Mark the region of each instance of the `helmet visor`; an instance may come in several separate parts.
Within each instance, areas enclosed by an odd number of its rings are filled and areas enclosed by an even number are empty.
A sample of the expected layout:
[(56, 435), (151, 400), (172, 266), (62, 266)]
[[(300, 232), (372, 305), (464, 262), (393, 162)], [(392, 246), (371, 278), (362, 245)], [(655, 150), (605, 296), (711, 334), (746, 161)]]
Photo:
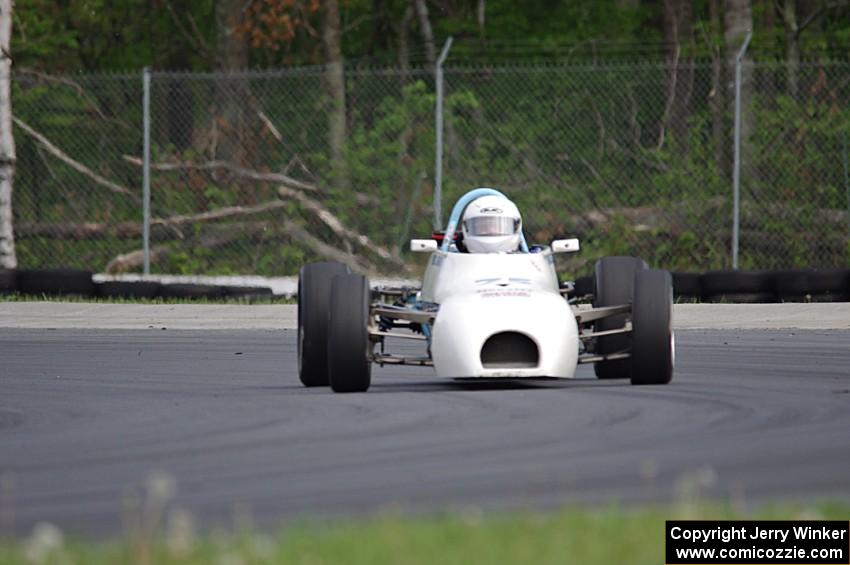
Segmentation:
[(475, 236), (500, 236), (511, 235), (516, 234), (520, 226), (520, 219), (502, 216), (480, 216), (465, 220), (464, 225), (468, 234)]

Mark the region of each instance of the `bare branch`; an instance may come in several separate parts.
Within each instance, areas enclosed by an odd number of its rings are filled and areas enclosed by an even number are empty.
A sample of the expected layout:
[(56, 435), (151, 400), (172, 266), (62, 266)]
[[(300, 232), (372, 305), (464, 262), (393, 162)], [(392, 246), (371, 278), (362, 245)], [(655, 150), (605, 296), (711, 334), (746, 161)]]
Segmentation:
[(165, 218), (155, 218), (151, 220), (151, 225), (158, 225), (169, 226), (180, 225), (188, 223), (220, 220), (228, 217), (257, 214), (281, 208), (285, 206), (286, 202), (279, 200), (274, 200), (252, 206), (234, 206), (188, 215), (176, 215)]
[(50, 153), (80, 173), (102, 186), (113, 192), (126, 195), (140, 202), (140, 198), (133, 193), (130, 189), (107, 179), (99, 175), (81, 163), (73, 159), (53, 144), (44, 136), (19, 119), (13, 116), (11, 120), (29, 135), (38, 141)]
[(283, 143), (283, 137), (271, 121), (262, 111), (258, 111), (257, 114), (260, 119), (269, 131), (279, 142)]
[(366, 248), (371, 250), (383, 259), (403, 266), (403, 262), (399, 257), (395, 256), (385, 248), (374, 243), (364, 234), (360, 234), (348, 228), (333, 214), (318, 202), (308, 197), (304, 194), (281, 185), (278, 190), (281, 197), (295, 199), (306, 208), (315, 213), (319, 219), (337, 235), (345, 240), (354, 241)]
[(798, 27), (794, 33), (794, 38), (797, 39), (807, 27), (808, 27), (826, 11), (832, 9), (840, 7), (846, 7), (848, 4), (847, 0), (839, 0), (831, 2), (827, 2), (821, 5), (806, 18)]
[(190, 33), (186, 28), (174, 9), (170, 0), (166, 0), (165, 5), (169, 13), (174, 24), (187, 40), (192, 47), (198, 51), (202, 52), (207, 57), (212, 56), (212, 51), (207, 44), (198, 30), (194, 20), (190, 13), (188, 19), (194, 33)]
[[(60, 223), (32, 222), (23, 221), (19, 223), (18, 230), (22, 237), (46, 237), (50, 238), (83, 240), (110, 237), (120, 239), (128, 239), (140, 237), (143, 230), (142, 224), (137, 222), (121, 222), (113, 224), (93, 222), (75, 223), (64, 222)], [(164, 229), (196, 222), (210, 222), (240, 216), (254, 215), (284, 207), (286, 202), (277, 199), (251, 206), (234, 206), (188, 215), (176, 215), (164, 218), (151, 218), (152, 229), (159, 227), (162, 233), (172, 231)]]
[(370, 22), (376, 19), (379, 16), (371, 15), (362, 15), (356, 18), (345, 26), (343, 26), (342, 33), (347, 34), (353, 31), (362, 24)]
[(355, 270), (363, 273), (376, 271), (374, 266), (363, 258), (346, 252), (323, 242), (311, 234), (301, 226), (289, 221), (283, 223), (283, 229), (292, 236), (308, 246), (321, 256), (327, 259), (341, 262), (350, 266)]
[[(317, 192), (318, 188), (310, 183), (303, 182), (281, 173), (263, 173), (241, 167), (226, 161), (215, 160), (204, 163), (152, 163), (150, 169), (160, 171), (199, 170), (208, 170), (225, 169), (238, 176), (252, 180), (277, 183), (301, 190)], [(122, 155), (124, 160), (136, 166), (142, 166), (143, 162), (140, 158), (128, 155)]]
[[(345, 252), (323, 242), (313, 236), (301, 226), (291, 221), (285, 221), (277, 226), (287, 234), (305, 244), (319, 255), (327, 259), (343, 262), (360, 272), (372, 272), (376, 270), (374, 266), (363, 258)], [(106, 264), (105, 273), (114, 274), (137, 270), (143, 265), (144, 257), (143, 250), (139, 249), (125, 254), (118, 255)], [(246, 230), (208, 236), (201, 239), (200, 245), (209, 249), (216, 249), (229, 244), (246, 235), (252, 235), (264, 229), (265, 224), (261, 223)], [(151, 262), (158, 262), (166, 259), (173, 249), (165, 244), (151, 248), (150, 253)]]
[[(405, 267), (404, 261), (385, 248), (376, 244), (367, 236), (359, 233), (345, 226), (341, 220), (316, 200), (307, 196), (302, 190), (319, 191), (315, 185), (305, 183), (279, 173), (261, 173), (233, 165), (225, 161), (212, 161), (201, 164), (179, 163), (158, 163), (150, 165), (152, 169), (161, 171), (226, 169), (242, 177), (254, 180), (279, 183), (278, 192), (282, 198), (295, 200), (312, 212), (339, 237), (346, 241), (354, 242), (370, 250), (383, 259)], [(173, 225), (198, 221), (214, 220), (229, 216), (250, 213), (258, 213), (283, 206), (283, 201), (273, 201), (252, 207), (243, 207), (239, 206), (191, 215), (152, 220), (152, 224)], [(124, 160), (141, 167), (142, 162), (137, 157), (123, 155)]]
[(203, 36), (198, 27), (194, 17), (191, 12), (187, 13), (187, 18), (194, 34), (198, 42), (203, 50), (210, 54), (214, 51), (210, 47), (207, 40)]
[[(105, 272), (109, 274), (116, 274), (131, 271), (139, 268), (143, 265), (144, 259), (144, 254), (143, 250), (136, 250), (125, 254), (120, 254), (108, 262), (105, 268)], [(169, 246), (157, 246), (150, 249), (150, 260), (155, 263), (167, 257), (170, 252)]]

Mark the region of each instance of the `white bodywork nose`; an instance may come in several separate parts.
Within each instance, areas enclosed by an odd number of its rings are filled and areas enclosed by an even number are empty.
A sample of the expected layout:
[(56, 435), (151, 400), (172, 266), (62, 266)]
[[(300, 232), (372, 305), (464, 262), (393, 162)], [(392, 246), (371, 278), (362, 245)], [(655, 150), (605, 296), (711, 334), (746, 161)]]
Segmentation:
[[(565, 300), (555, 293), (519, 291), (512, 297), (510, 289), (488, 295), (476, 294), (453, 295), (442, 303), (433, 328), (432, 353), (435, 370), (439, 376), (457, 378), (482, 377), (551, 377), (570, 378), (574, 376), (578, 355), (578, 330), (574, 315)], [(537, 361), (533, 362), (533, 352), (529, 344), (522, 341), (525, 335), (536, 347)], [(482, 350), (491, 338), (488, 348), (482, 354)]]

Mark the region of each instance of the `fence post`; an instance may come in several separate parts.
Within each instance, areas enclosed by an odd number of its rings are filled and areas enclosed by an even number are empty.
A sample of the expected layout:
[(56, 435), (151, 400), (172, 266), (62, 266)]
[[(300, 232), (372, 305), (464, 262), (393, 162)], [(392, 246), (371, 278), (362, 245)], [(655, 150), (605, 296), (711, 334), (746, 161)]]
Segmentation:
[(143, 272), (146, 276), (150, 274), (150, 155), (150, 84), (151, 74), (149, 66), (143, 69)]
[(734, 157), (733, 180), (733, 223), (732, 246), (732, 269), (738, 269), (739, 238), (740, 226), (740, 186), (741, 134), (741, 93), (742, 71), (742, 60), (752, 37), (752, 32), (748, 31), (743, 44), (737, 54), (735, 62), (735, 105), (734, 128)]
[(449, 36), (446, 41), (436, 64), (436, 106), (435, 110), (436, 128), (436, 145), (434, 201), (433, 203), (434, 213), (434, 231), (441, 229), (442, 223), (442, 211), (441, 207), (442, 193), (442, 159), (443, 145), (442, 141), (443, 133), (443, 65), (447, 57), (453, 41), (453, 37)]

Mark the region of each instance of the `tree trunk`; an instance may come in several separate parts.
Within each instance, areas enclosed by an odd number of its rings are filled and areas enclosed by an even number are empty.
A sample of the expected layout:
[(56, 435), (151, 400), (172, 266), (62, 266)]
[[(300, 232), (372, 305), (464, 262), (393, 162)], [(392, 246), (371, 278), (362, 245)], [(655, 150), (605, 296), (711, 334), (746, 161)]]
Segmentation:
[[(246, 165), (248, 151), (247, 142), (248, 126), (247, 121), (249, 94), (246, 83), (243, 79), (230, 76), (226, 76), (216, 82), (216, 105), (218, 113), (214, 131), (217, 132), (212, 159), (224, 160), (241, 165)], [(236, 34), (236, 28), (244, 19), (243, 11), (245, 4), (245, 0), (216, 0), (215, 7), (216, 33), (216, 65), (218, 70), (228, 73), (245, 70), (248, 65), (248, 52), (245, 38)]]
[(729, 143), (727, 117), (726, 113), (728, 93), (723, 85), (727, 84), (728, 71), (725, 67), (723, 55), (720, 49), (715, 49), (714, 37), (720, 36), (723, 30), (721, 0), (710, 0), (709, 6), (710, 22), (710, 28), (712, 36), (712, 70), (710, 104), (712, 119), (712, 141), (715, 164), (721, 178), (727, 178), (729, 171)]
[[(763, 2), (760, 11), (760, 17), (756, 27), (761, 30), (766, 38), (761, 41), (763, 52), (769, 52), (771, 57), (776, 55), (776, 17), (777, 13), (773, 2)], [(772, 69), (765, 69), (761, 77), (762, 87), (767, 94), (766, 99), (766, 104), (770, 105), (772, 108), (776, 108), (776, 96), (779, 92), (777, 80), (778, 73)]]
[(349, 186), (348, 176), (344, 152), (346, 136), (346, 98), (344, 68), (341, 46), (341, 26), (338, 0), (323, 0), (323, 30), (322, 34), (326, 59), (326, 69), (325, 74), (330, 100), (330, 109), (328, 113), (329, 137), (328, 136), (334, 185), (339, 189), (344, 190)]
[(402, 71), (403, 83), (407, 83), (407, 77), (410, 66), (409, 28), (413, 17), (413, 8), (408, 4), (406, 8), (401, 22), (399, 26), (398, 39), (398, 60)]
[(10, 40), (12, 27), (13, 0), (0, 0), (0, 267), (7, 268), (17, 267), (13, 226), (12, 201), (13, 180), (15, 169), (15, 147), (12, 129), (12, 114), (10, 88), (11, 76)]
[(800, 56), (798, 38), (798, 26), (795, 0), (785, 0), (783, 6), (783, 18), (785, 26), (785, 42), (787, 73), (786, 76), (786, 91), (792, 98), (797, 99), (798, 93), (798, 72), (800, 60)]
[(415, 10), (418, 19), (419, 29), (422, 36), (426, 53), (426, 57), (429, 65), (433, 70), (436, 60), (436, 52), (433, 33), (428, 14), (427, 6), (424, 0), (411, 0)]
[(690, 112), (694, 78), (694, 72), (691, 55), (686, 51), (693, 43), (693, 18), (691, 4), (688, 0), (664, 0), (663, 32), (666, 48), (667, 75), (665, 92), (667, 100), (659, 138), (659, 146), (663, 143), (664, 132), (669, 131), (673, 138), (674, 146), (685, 154), (688, 148), (688, 120)]
[(479, 31), (479, 36), (482, 42), (484, 42), (486, 37), (485, 33), (486, 13), (486, 0), (478, 0), (477, 9), (476, 11), (477, 23)]

